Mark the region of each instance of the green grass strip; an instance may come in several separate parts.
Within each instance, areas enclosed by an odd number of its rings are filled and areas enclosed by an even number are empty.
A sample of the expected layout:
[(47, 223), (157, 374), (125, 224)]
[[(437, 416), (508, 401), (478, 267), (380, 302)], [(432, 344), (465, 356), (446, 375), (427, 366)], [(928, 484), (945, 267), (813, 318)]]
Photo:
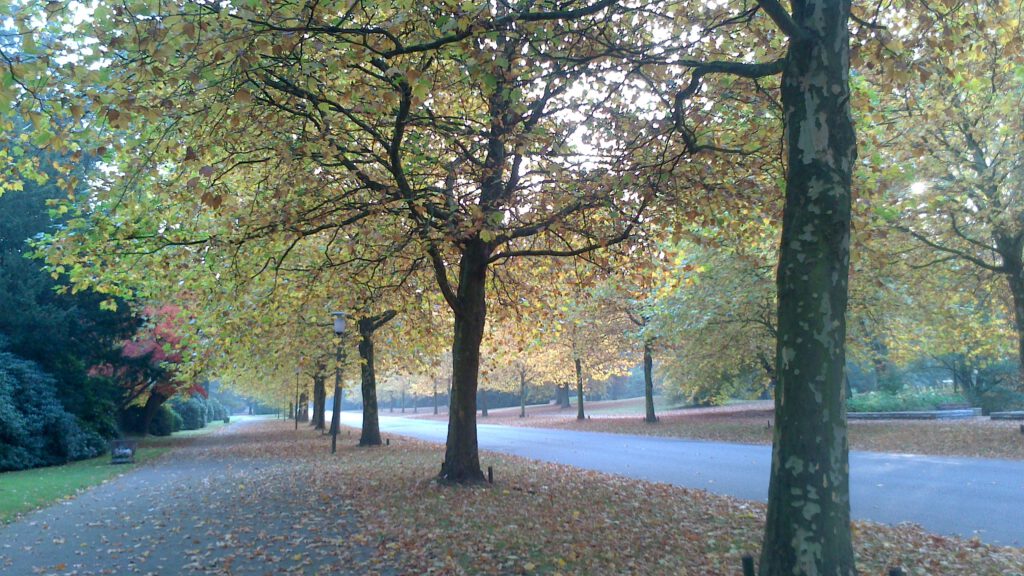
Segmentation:
[(152, 460), (170, 450), (166, 447), (138, 448), (134, 464), (111, 465), (109, 454), (60, 466), (54, 466), (0, 474), (0, 523), (7, 523), (15, 519), (19, 515), (70, 497), (82, 490), (99, 484), (122, 473), (130, 471), (136, 466)]

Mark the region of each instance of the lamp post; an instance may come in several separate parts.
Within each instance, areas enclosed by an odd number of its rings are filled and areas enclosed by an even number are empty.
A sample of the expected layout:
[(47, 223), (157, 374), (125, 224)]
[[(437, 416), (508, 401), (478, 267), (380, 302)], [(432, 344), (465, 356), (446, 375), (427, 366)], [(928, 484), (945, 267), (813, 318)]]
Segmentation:
[(346, 316), (344, 312), (337, 311), (331, 313), (334, 319), (333, 326), (334, 332), (337, 338), (336, 349), (335, 382), (335, 386), (333, 402), (332, 421), (330, 432), (332, 437), (331, 446), (331, 454), (336, 453), (337, 436), (339, 429), (339, 425), (341, 402), (341, 366), (343, 359), (343, 338), (346, 328)]

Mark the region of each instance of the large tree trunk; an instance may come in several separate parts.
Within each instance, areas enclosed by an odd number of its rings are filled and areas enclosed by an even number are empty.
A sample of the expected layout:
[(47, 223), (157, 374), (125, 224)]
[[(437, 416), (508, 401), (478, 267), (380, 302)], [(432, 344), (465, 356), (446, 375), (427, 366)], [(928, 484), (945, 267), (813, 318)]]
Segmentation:
[(326, 392), (325, 379), (322, 374), (317, 374), (314, 378), (313, 400), (314, 406), (313, 410), (312, 425), (315, 430), (324, 430), (326, 427)]
[(585, 420), (584, 405), (583, 382), (581, 358), (574, 359), (576, 379), (577, 391), (577, 420)]
[(1008, 268), (1007, 278), (1014, 307), (1014, 315), (1017, 338), (1019, 367), (1017, 389), (1024, 389), (1024, 266), (1018, 257), (1014, 262), (1004, 256), (1004, 266)]
[(653, 361), (650, 343), (645, 341), (643, 348), (643, 362), (645, 390), (645, 404), (646, 410), (645, 421), (649, 423), (654, 423), (658, 421), (655, 413), (653, 395)]
[(391, 310), (377, 316), (359, 319), (358, 324), (360, 339), (358, 350), (361, 361), (361, 390), (363, 399), (362, 428), (359, 446), (376, 446), (382, 444), (379, 426), (379, 415), (375, 374), (375, 347), (373, 338), (376, 330), (395, 317), (396, 313)]
[(850, 232), (851, 174), (856, 158), (855, 132), (849, 108), (849, 0), (796, 0), (792, 2), (797, 33), (791, 39), (781, 87), (787, 145), (787, 180), (782, 237), (777, 274), (778, 309), (776, 422), (766, 525), (760, 565), (760, 576), (824, 575), (841, 576), (856, 575), (851, 538), (844, 368)]
[(479, 460), (476, 421), (476, 403), (480, 358), (480, 348), (483, 337), (486, 314), (485, 285), (489, 249), (478, 237), (466, 241), (461, 259), (457, 299), (459, 306), (455, 313), (452, 359), (453, 377), (445, 458), (440, 475), (442, 481), (452, 483), (480, 482), (484, 479)]
[(563, 385), (557, 385), (556, 390), (556, 399), (557, 405), (561, 408), (568, 408), (571, 404), (569, 398), (569, 384), (567, 383)]
[(157, 410), (170, 398), (154, 389), (150, 393), (143, 410), (143, 417), (142, 430), (144, 434), (149, 434), (151, 423), (155, 417)]
[(297, 410), (298, 422), (305, 423), (309, 421), (309, 417), (308, 406), (309, 400), (307, 392), (302, 392), (299, 397), (299, 400)]

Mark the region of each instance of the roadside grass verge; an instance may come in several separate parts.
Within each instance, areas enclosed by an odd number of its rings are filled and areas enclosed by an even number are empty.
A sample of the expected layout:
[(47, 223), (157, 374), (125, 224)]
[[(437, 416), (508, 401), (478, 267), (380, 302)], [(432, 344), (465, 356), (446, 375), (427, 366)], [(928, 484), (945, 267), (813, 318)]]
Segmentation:
[[(1024, 435), (1020, 431), (1019, 423), (976, 418), (969, 420), (945, 421), (905, 421), (899, 420), (849, 421), (849, 440), (851, 450), (934, 455), (1013, 459), (1024, 459)], [(771, 444), (774, 420), (772, 410), (750, 410), (731, 413), (662, 414), (658, 423), (649, 425), (639, 417), (604, 417), (581, 421), (570, 418), (526, 419), (512, 424), (530, 426), (667, 437), (751, 444)]]
[(92, 487), (121, 474), (130, 471), (136, 466), (153, 460), (169, 450), (165, 447), (141, 447), (137, 450), (135, 465), (111, 465), (109, 454), (64, 465), (11, 472), (0, 474), (0, 523), (6, 523), (25, 513), (73, 496), (82, 490)]
[(20, 515), (74, 496), (80, 492), (131, 470), (136, 466), (150, 462), (169, 451), (173, 446), (181, 444), (192, 438), (214, 432), (226, 426), (222, 421), (208, 423), (203, 429), (177, 432), (167, 437), (140, 437), (132, 438), (139, 442), (134, 465), (110, 465), (110, 454), (62, 465), (11, 472), (0, 473), (0, 524), (5, 524), (15, 519)]

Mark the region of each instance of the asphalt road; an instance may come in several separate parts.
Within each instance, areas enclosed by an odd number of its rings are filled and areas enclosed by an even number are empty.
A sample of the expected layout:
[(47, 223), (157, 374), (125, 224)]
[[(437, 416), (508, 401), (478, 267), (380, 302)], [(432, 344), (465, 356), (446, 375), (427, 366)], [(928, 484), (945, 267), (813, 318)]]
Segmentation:
[[(856, 452), (850, 452), (852, 517), (890, 524), (913, 521), (933, 533), (978, 538), (987, 543), (1014, 546), (1024, 546), (1024, 462), (1019, 461)], [(479, 448), (646, 480), (711, 491), (745, 499), (766, 501), (771, 457), (770, 447), (640, 436), (480, 424), (478, 428)], [(446, 442), (447, 422), (380, 416), (381, 431), (442, 443)], [(342, 423), (358, 427), (362, 419), (358, 413), (342, 413)]]

